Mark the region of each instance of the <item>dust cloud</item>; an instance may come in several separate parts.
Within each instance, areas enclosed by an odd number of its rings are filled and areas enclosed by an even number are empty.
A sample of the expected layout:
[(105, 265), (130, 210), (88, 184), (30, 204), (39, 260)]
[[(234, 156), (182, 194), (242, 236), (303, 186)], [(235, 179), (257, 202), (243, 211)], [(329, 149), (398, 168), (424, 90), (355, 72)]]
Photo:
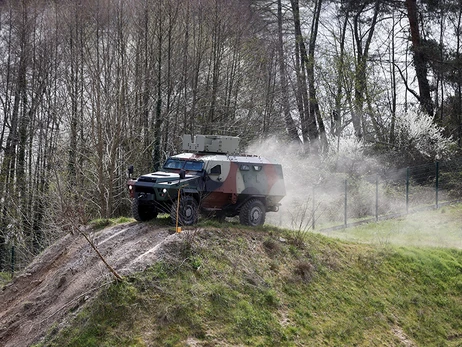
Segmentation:
[[(319, 230), (344, 224), (346, 215), (348, 225), (365, 219), (374, 220), (376, 216), (380, 219), (405, 215), (409, 206), (409, 212), (422, 206), (431, 206), (434, 202), (434, 187), (418, 185), (411, 187), (408, 207), (406, 204), (406, 170), (392, 170), (386, 165), (382, 165), (378, 159), (364, 154), (365, 145), (354, 140), (342, 139), (337, 150), (332, 149), (328, 154), (318, 155), (305, 154), (301, 145), (286, 143), (276, 138), (269, 138), (250, 144), (246, 150), (246, 153), (259, 155), (282, 165), (286, 189), (286, 195), (281, 201), (279, 213), (268, 213), (266, 222), (276, 226), (301, 231)], [(441, 190), (440, 197), (445, 194)]]
[(312, 228), (313, 210), (313, 205), (315, 212), (319, 207), (319, 201), (313, 200), (313, 196), (326, 200), (331, 200), (327, 197), (331, 196), (335, 199), (342, 189), (339, 185), (331, 185), (330, 189), (324, 189), (320, 190), (319, 186), (327, 180), (323, 158), (305, 154), (300, 144), (292, 144), (286, 143), (273, 137), (262, 141), (255, 142), (249, 145), (246, 152), (250, 154), (257, 154), (271, 161), (282, 165), (286, 190), (286, 196), (282, 199), (280, 209), (278, 213), (267, 213), (267, 223), (280, 227), (306, 231)]

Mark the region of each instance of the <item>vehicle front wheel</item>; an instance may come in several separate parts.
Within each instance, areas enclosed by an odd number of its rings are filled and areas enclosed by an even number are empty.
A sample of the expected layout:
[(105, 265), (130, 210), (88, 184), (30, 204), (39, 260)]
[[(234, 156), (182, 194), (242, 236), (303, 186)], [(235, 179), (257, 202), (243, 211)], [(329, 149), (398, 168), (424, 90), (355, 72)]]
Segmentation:
[(132, 214), (134, 218), (138, 221), (142, 222), (144, 221), (148, 221), (156, 218), (158, 213), (156, 207), (150, 204), (141, 204), (138, 198), (134, 198), (132, 201)]
[(172, 222), (176, 224), (177, 214), (178, 209), (178, 225), (185, 226), (196, 224), (198, 220), (198, 204), (196, 200), (191, 196), (185, 196), (180, 198), (180, 202), (178, 207), (178, 201), (175, 201), (172, 205), (170, 214)]
[(255, 199), (251, 199), (244, 204), (241, 209), (239, 215), (240, 219), (240, 223), (244, 225), (255, 226), (263, 225), (265, 221), (266, 213), (265, 207), (262, 201)]

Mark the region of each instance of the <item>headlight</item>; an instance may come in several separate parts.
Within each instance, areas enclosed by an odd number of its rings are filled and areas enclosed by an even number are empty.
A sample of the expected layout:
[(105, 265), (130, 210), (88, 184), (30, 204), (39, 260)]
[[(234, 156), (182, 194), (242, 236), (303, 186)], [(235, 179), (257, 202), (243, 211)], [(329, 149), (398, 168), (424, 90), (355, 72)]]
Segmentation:
[(166, 194), (167, 193), (167, 189), (164, 188), (162, 191), (163, 194)]

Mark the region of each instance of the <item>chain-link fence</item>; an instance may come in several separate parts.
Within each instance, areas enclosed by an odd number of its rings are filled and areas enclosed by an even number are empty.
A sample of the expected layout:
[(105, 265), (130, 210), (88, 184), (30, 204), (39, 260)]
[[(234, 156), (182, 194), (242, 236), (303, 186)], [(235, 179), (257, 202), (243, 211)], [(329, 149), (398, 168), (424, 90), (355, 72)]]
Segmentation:
[(325, 230), (342, 228), (366, 222), (391, 218), (420, 210), (439, 207), (446, 204), (459, 201), (462, 196), (462, 157), (450, 161), (438, 162), (411, 167), (394, 170), (387, 170), (376, 174), (359, 177), (350, 177), (346, 179), (331, 179), (312, 187), (312, 195), (307, 198), (309, 207), (310, 229)]

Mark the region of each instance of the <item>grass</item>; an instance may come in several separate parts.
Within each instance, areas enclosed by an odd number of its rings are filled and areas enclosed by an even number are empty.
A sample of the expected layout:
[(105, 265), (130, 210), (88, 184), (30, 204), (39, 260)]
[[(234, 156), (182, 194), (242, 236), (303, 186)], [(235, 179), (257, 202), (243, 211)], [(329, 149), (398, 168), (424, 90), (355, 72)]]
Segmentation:
[(11, 280), (11, 273), (5, 272), (0, 272), (0, 288), (4, 285), (10, 282)]
[[(187, 237), (181, 246), (174, 249), (177, 261), (155, 263), (152, 267), (131, 277), (125, 282), (111, 285), (78, 314), (72, 325), (47, 339), (41, 346), (235, 346), (382, 346), (401, 346), (411, 342), (416, 346), (456, 346), (462, 344), (462, 252), (453, 248), (400, 246), (409, 241), (393, 231), (399, 228), (420, 234), (413, 238), (427, 245), (437, 224), (442, 235), (457, 234), (457, 228), (451, 220), (460, 220), (461, 205), (424, 215), (414, 215), (402, 220), (382, 222), (344, 231), (342, 237), (358, 240), (362, 243), (341, 240), (314, 233), (299, 233), (267, 226), (254, 230), (228, 223), (217, 225), (209, 221), (202, 231), (194, 230), (194, 237)], [(377, 242), (377, 235), (380, 231), (386, 234), (386, 242)], [(449, 218), (437, 223), (434, 216)], [(407, 226), (420, 221), (422, 225)]]
[(358, 227), (326, 232), (327, 235), (351, 241), (372, 243), (381, 245), (386, 244), (418, 246), (449, 247), (458, 248), (462, 248), (462, 205), (458, 204), (443, 207), (439, 209), (429, 211), (413, 213), (401, 218), (374, 223), (365, 224)]

